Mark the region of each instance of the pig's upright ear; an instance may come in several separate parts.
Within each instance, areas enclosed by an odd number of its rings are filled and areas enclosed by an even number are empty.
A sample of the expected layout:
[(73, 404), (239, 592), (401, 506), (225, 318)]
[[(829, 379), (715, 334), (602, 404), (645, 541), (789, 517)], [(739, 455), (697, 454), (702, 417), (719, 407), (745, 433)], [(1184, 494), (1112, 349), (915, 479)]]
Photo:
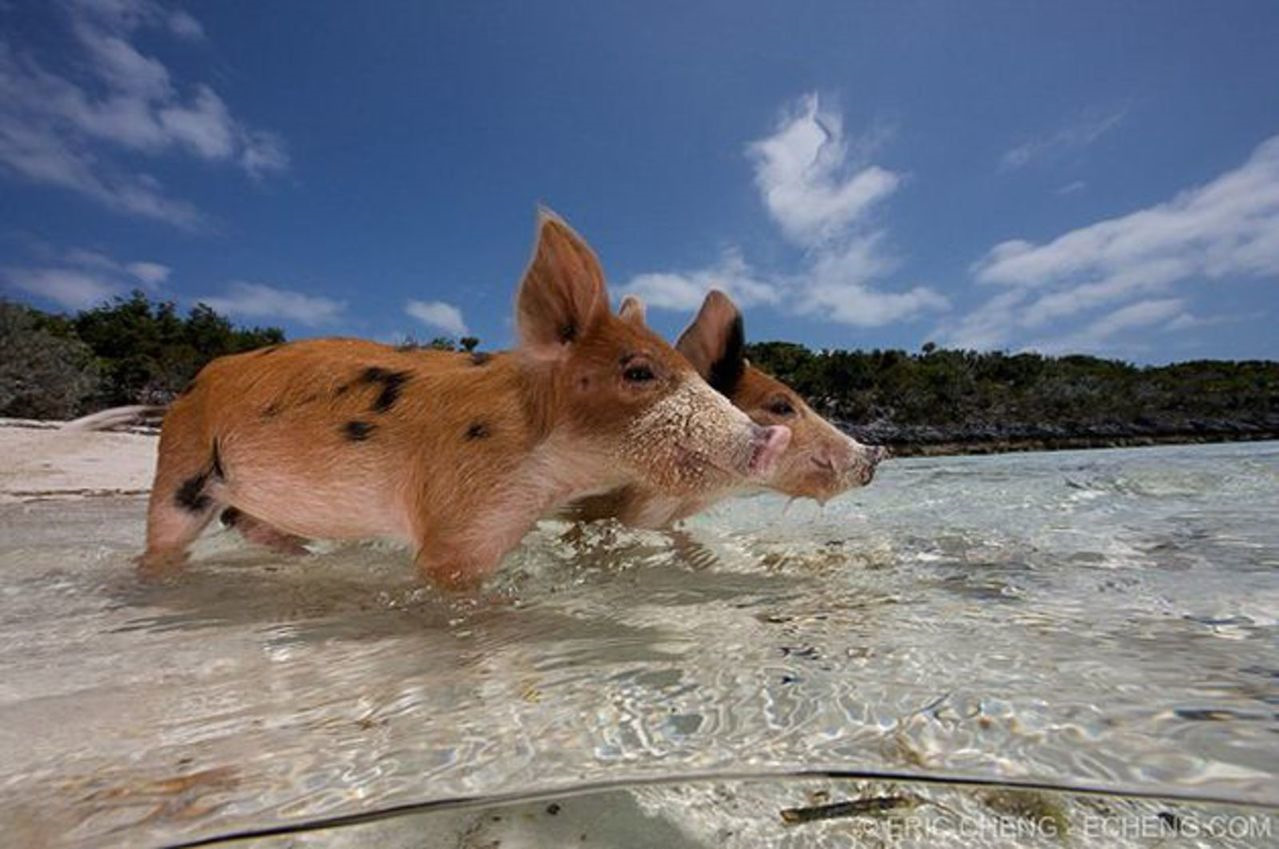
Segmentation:
[(646, 324), (646, 310), (644, 304), (637, 296), (628, 294), (623, 299), (619, 307), (618, 315), (622, 319), (642, 326)]
[(690, 362), (702, 377), (721, 394), (731, 395), (746, 368), (743, 320), (740, 311), (727, 295), (718, 290), (710, 290), (695, 318), (676, 343), (676, 347)]
[(608, 298), (600, 264), (587, 243), (561, 219), (549, 210), (541, 209), (538, 216), (537, 243), (517, 294), (517, 324), (522, 347), (541, 355), (552, 357), (560, 355), (608, 310)]

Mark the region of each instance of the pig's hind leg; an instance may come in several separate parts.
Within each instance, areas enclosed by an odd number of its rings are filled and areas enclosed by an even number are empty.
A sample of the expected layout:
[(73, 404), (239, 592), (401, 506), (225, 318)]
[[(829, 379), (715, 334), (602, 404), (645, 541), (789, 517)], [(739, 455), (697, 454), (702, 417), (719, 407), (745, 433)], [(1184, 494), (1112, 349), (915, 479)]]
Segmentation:
[(146, 551), (136, 561), (143, 572), (166, 572), (181, 566), (187, 558), (187, 549), (221, 507), (216, 495), (224, 475), (215, 439), (212, 445), (203, 444), (193, 428), (181, 426), (182, 422), (167, 422), (160, 439), (156, 474), (148, 506)]

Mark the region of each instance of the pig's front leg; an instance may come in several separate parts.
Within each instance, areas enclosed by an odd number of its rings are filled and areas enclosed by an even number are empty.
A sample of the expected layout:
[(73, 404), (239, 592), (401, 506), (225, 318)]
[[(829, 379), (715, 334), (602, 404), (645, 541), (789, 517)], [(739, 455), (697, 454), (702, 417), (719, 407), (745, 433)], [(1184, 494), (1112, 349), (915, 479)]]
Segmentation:
[(417, 532), (418, 548), (415, 560), (420, 573), (425, 580), (448, 591), (465, 591), (475, 589), (499, 567), (504, 556), (518, 544), (545, 511), (540, 500), (519, 499), (490, 508), (474, 516), (462, 526), (448, 529), (425, 527)]
[(444, 590), (452, 592), (464, 592), (476, 590), (497, 567), (500, 562), (500, 556), (479, 556), (461, 551), (455, 547), (428, 543), (418, 550), (415, 560), (418, 570), (424, 580)]

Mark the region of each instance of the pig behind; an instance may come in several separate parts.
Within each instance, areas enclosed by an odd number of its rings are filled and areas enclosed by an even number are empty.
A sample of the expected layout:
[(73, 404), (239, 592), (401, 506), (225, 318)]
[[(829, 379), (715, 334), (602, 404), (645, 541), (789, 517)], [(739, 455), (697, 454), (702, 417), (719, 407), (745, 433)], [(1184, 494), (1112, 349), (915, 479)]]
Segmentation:
[[(662, 527), (693, 514), (746, 487), (763, 485), (790, 496), (812, 498), (823, 502), (849, 489), (870, 483), (876, 466), (886, 455), (884, 448), (864, 445), (842, 433), (811, 408), (793, 389), (753, 366), (746, 360), (743, 319), (735, 304), (723, 292), (711, 290), (696, 317), (675, 345), (711, 385), (762, 426), (785, 425), (793, 436), (766, 481), (725, 481), (725, 487), (682, 495), (662, 492), (642, 482), (632, 483), (605, 494), (579, 500), (567, 511), (570, 516), (585, 520), (616, 518), (626, 524), (642, 527)], [(618, 314), (633, 324), (644, 325), (643, 303), (627, 296)]]

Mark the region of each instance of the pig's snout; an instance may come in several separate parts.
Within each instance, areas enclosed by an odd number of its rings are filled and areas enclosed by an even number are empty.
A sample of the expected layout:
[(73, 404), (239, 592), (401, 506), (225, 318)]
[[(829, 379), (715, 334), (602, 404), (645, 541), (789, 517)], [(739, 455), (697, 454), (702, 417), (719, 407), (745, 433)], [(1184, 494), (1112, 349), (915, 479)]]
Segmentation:
[(791, 442), (792, 432), (788, 427), (779, 425), (764, 427), (752, 424), (751, 441), (751, 453), (748, 465), (748, 472), (752, 477), (763, 478), (772, 474), (779, 460)]
[(891, 455), (889, 450), (883, 446), (864, 446), (864, 462), (861, 471), (861, 485), (869, 484), (874, 477), (876, 466)]
[(845, 443), (837, 447), (820, 452), (812, 458), (814, 463), (826, 473), (833, 477), (851, 481), (856, 485), (863, 486), (870, 483), (874, 476), (876, 466), (891, 455), (889, 450), (882, 446), (868, 446), (855, 443)]

